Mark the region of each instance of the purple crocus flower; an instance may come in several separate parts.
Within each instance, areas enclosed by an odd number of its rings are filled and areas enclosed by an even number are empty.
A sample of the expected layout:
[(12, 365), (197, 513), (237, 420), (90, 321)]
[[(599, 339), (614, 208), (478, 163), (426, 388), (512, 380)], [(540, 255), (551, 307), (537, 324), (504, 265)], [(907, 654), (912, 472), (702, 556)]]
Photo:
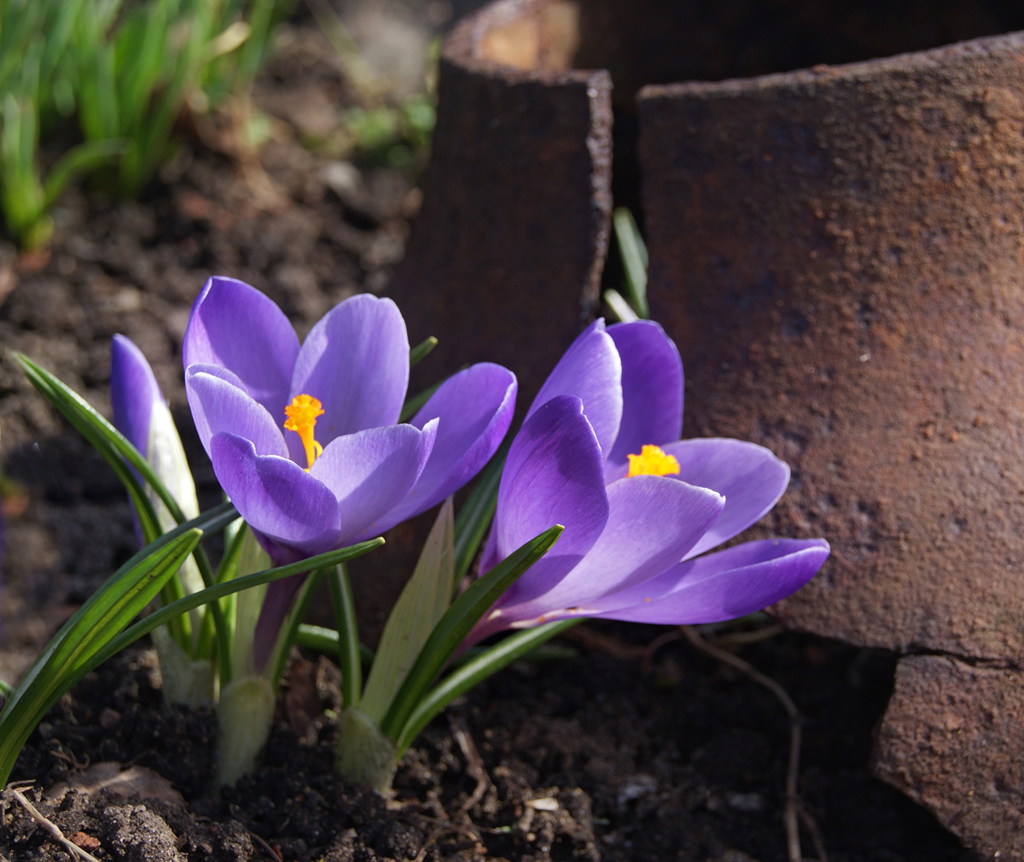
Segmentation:
[[(183, 344), (186, 389), (198, 431), (221, 486), (278, 565), (369, 539), (442, 501), (469, 480), (493, 456), (511, 421), (517, 386), (514, 375), (503, 367), (481, 362), (447, 379), (408, 424), (397, 424), (409, 380), (409, 347), (404, 320), (392, 300), (361, 294), (341, 302), (314, 326), (302, 345), (281, 309), (263, 294), (238, 280), (216, 277), (207, 282), (192, 308)], [(272, 583), (258, 630), (275, 630), (298, 584)]]
[[(173, 496), (187, 518), (198, 516), (198, 505), (194, 483), (174, 422), (148, 361), (136, 345), (123, 335), (114, 335), (111, 349), (111, 396), (114, 426), (128, 439), (150, 464)], [(164, 530), (175, 527), (174, 519), (155, 495), (151, 497)]]
[(730, 439), (679, 439), (682, 426), (683, 369), (676, 347), (657, 324), (646, 320), (607, 327), (598, 320), (575, 341), (542, 387), (511, 447), (500, 484), (495, 520), (480, 565), (485, 572), (527, 540), (558, 522), (566, 528), (558, 543), (508, 590), (468, 637), (470, 644), (506, 628), (528, 627), (563, 618), (584, 616), (663, 624), (708, 623), (737, 617), (760, 609), (794, 592), (814, 575), (830, 553), (825, 540), (772, 540), (751, 542), (701, 556), (758, 521), (777, 501), (789, 482), (790, 468), (762, 446)]

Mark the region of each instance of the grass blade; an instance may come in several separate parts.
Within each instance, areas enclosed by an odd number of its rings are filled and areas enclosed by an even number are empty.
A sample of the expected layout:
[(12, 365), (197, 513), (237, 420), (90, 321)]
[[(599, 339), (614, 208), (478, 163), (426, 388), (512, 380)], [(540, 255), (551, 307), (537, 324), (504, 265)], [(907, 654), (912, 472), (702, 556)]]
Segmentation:
[(508, 450), (508, 443), (501, 447), (481, 473), (470, 495), (460, 510), (454, 524), (454, 540), (455, 560), (454, 581), (456, 586), (469, 570), (493, 517), (496, 507), (498, 490)]
[(7, 702), (0, 716), (0, 786), (5, 783), (16, 758), (29, 734), (64, 691), (79, 678), (112, 635), (117, 633), (157, 595), (164, 582), (173, 576), (203, 535), (200, 529), (178, 529), (133, 557), (72, 617), (33, 666)]
[(409, 717), (396, 741), (399, 756), (415, 739), (427, 724), (454, 699), (517, 659), (564, 631), (582, 622), (583, 618), (558, 621), (514, 633), (455, 670), (422, 699)]
[(385, 543), (382, 537), (285, 566), (266, 570), (224, 582), (185, 597), (148, 615), (112, 639), (97, 655), (95, 665), (100, 663), (160, 625), (205, 603), (209, 603), (234, 593), (317, 568), (336, 564), (356, 558)]
[(639, 317), (645, 319), (649, 318), (649, 311), (646, 294), (648, 258), (646, 247), (631, 212), (627, 208), (620, 207), (613, 212), (613, 226), (625, 273), (625, 293), (633, 309)]
[(507, 589), (555, 543), (564, 528), (556, 525), (523, 545), (480, 578), (456, 599), (431, 633), (406, 679), (396, 695), (388, 712), (381, 724), (381, 729), (391, 740), (396, 740), (422, 697), (477, 622)]
[(393, 697), (403, 682), (427, 639), (450, 605), (454, 591), (454, 521), (452, 500), (448, 498), (443, 505), (426, 541), (412, 576), (406, 584), (387, 620), (360, 703), (361, 711), (379, 723), (387, 712)]
[(410, 358), (409, 356), (410, 367), (413, 367), (421, 361), (435, 348), (438, 343), (437, 337), (430, 336), (421, 343), (410, 349)]

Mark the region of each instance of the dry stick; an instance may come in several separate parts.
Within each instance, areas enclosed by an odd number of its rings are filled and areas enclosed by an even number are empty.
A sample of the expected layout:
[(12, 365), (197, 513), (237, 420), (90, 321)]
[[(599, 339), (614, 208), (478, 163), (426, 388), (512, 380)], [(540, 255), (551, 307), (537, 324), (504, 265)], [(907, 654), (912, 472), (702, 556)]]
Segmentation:
[(57, 826), (38, 811), (30, 801), (18, 789), (14, 789), (13, 793), (15, 797), (34, 820), (38, 823), (59, 843), (74, 856), (78, 856), (86, 862), (100, 862), (95, 857), (66, 838)]
[(489, 788), (493, 786), (482, 760), (463, 720), (449, 713), (449, 722), (452, 733), (467, 761), (467, 770), (470, 776), (476, 780), (477, 784), (472, 794), (461, 807), (462, 813), (468, 813), (483, 797)]
[(797, 785), (801, 739), (801, 716), (795, 704), (779, 683), (760, 672), (744, 660), (706, 641), (693, 626), (680, 626), (684, 637), (696, 648), (707, 655), (738, 670), (756, 683), (772, 692), (783, 705), (790, 718), (790, 747), (788, 768), (786, 777), (784, 818), (789, 862), (802, 862), (798, 817), (801, 803), (797, 794)]

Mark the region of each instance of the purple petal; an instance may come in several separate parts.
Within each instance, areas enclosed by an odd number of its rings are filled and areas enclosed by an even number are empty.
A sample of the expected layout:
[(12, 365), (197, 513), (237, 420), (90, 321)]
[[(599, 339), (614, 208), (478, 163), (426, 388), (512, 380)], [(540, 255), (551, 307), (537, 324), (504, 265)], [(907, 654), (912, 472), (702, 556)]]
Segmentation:
[(285, 445), (282, 432), (264, 406), (260, 404), (239, 388), (216, 374), (217, 366), (191, 365), (186, 372), (186, 391), (199, 437), (211, 458), (211, 440), (220, 433), (228, 433), (251, 442), (256, 453), (262, 456), (288, 457), (288, 451)]
[(238, 280), (220, 277), (209, 279), (192, 307), (183, 343), (183, 358), (185, 369), (194, 364), (210, 364), (223, 366), (237, 376), (247, 394), (265, 407), (273, 418), (282, 422), (299, 345), (294, 329), (276, 304), (259, 291)]
[(387, 519), (393, 526), (435, 505), (453, 493), (468, 481), (491, 459), (506, 433), (514, 412), (517, 383), (514, 374), (503, 367), (488, 363), (481, 363), (458, 373), (444, 383), (410, 422), (419, 429), (435, 417), (439, 420), (437, 436), (429, 459), (418, 481), (406, 497)]
[(381, 521), (408, 493), (421, 473), (433, 446), (438, 424), (434, 421), (421, 430), (405, 424), (370, 429), (338, 438), (328, 445), (310, 470), (310, 475), (330, 488), (337, 500), (343, 544), (382, 533)]
[(778, 540), (750, 542), (674, 566), (656, 580), (616, 595), (607, 596), (593, 605), (598, 613), (586, 615), (631, 621), (661, 624), (694, 624), (715, 622), (736, 618), (757, 611), (790, 595), (804, 585), (820, 568), (829, 554), (829, 544), (823, 540)]
[(399, 417), (408, 384), (409, 368), (409, 348), (405, 324), (397, 307), (391, 300), (361, 294), (343, 301), (320, 320), (309, 333), (298, 355), (290, 388), (290, 397), (305, 393), (320, 400), (325, 412), (317, 421), (316, 438), (325, 448), (335, 438), (367, 429), (395, 424)]
[(501, 606), (527, 601), (548, 591), (578, 563), (598, 539), (608, 518), (608, 502), (603, 480), (601, 451), (580, 400), (570, 396), (559, 396), (547, 402), (526, 421), (511, 446), (499, 489), (494, 528), (497, 532), (498, 558), (502, 559), (539, 534), (559, 523), (566, 528), (553, 548), (515, 583), (500, 599)]
[(597, 320), (574, 341), (545, 382), (527, 414), (527, 420), (545, 403), (556, 396), (565, 395), (575, 396), (582, 400), (584, 412), (592, 427), (604, 457), (608, 455), (617, 436), (623, 412), (622, 365), (614, 342), (604, 328), (603, 320)]
[(309, 556), (325, 552), (339, 546), (340, 532), (339, 505), (331, 490), (292, 461), (280, 457), (258, 455), (251, 442), (230, 433), (219, 433), (211, 439), (210, 453), (217, 479), (246, 522), (269, 539)]
[(603, 595), (619, 592), (655, 577), (677, 563), (682, 557), (717, 519), (725, 503), (724, 498), (714, 492), (667, 478), (652, 476), (638, 476), (608, 487), (609, 511), (607, 523), (599, 539), (579, 564), (552, 589), (527, 604), (510, 607), (503, 602), (502, 617), (509, 619), (529, 619), (542, 616), (547, 610), (589, 605)]
[(721, 516), (686, 557), (694, 557), (737, 535), (759, 520), (773, 507), (788, 486), (790, 467), (765, 448), (752, 443), (725, 438), (699, 438), (672, 443), (663, 447), (665, 452), (674, 456), (680, 463), (680, 472), (676, 478), (693, 485), (709, 488), (725, 496), (726, 504)]
[(127, 338), (119, 334), (114, 336), (111, 349), (111, 373), (110, 377), (113, 423), (143, 456), (147, 456), (150, 423), (154, 404), (163, 404), (162, 394), (149, 364), (137, 346)]
[(627, 454), (639, 454), (644, 444), (662, 445), (679, 439), (682, 429), (683, 399), (683, 368), (676, 346), (657, 323), (647, 320), (613, 325), (606, 330), (615, 345), (622, 363), (622, 421), (608, 460), (614, 464), (627, 464)]

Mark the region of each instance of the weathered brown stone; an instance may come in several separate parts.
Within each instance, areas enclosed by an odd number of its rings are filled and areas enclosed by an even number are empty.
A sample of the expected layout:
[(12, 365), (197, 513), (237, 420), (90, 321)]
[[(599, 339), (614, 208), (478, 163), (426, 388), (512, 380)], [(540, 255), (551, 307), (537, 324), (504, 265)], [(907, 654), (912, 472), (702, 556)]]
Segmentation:
[(1024, 658), (1024, 428), (1024, 170), (1024, 35), (1010, 35), (867, 63), (737, 81), (646, 88), (641, 94), (641, 154), (650, 258), (649, 306), (680, 346), (686, 372), (686, 436), (721, 435), (762, 442), (791, 464), (795, 480), (773, 516), (772, 532), (829, 538), (834, 552), (822, 573), (777, 610), (793, 626), (856, 643), (902, 650), (923, 648), (1020, 664)]
[(485, 360), (503, 363), (520, 377), (520, 403), (525, 405), (595, 307), (610, 225), (611, 81), (607, 71), (577, 71), (567, 68), (574, 45), (572, 4), (510, 0), (492, 5), (457, 28), (447, 40), (440, 69), (438, 114), (430, 165), (424, 184), (424, 203), (408, 245), (406, 255), (388, 290), (405, 313), (414, 339), (437, 334), (442, 340), (422, 373), (425, 382), (467, 363)]
[(974, 667), (954, 658), (933, 656), (903, 657), (897, 667), (895, 690), (877, 734), (873, 772), (931, 810), (969, 846), (984, 848), (1003, 862), (1024, 861), (1024, 703), (1024, 671)]
[[(904, 651), (929, 649), (1016, 668), (1024, 665), (1024, 234), (1024, 35), (1011, 35), (847, 66), (828, 66), (1020, 27), (1019, 10), (993, 3), (880, 4), (863, 2), (667, 4), (652, 0), (502, 0), (467, 20), (445, 44), (435, 147), (421, 214), (391, 291), (406, 312), (413, 337), (444, 337), (422, 380), (484, 358), (506, 363), (520, 375), (523, 407), (595, 305), (608, 234), (610, 106), (608, 73), (572, 71), (573, 64), (609, 68), (616, 80), (616, 199), (636, 207), (636, 127), (650, 263), (650, 310), (680, 345), (688, 380), (685, 436), (727, 435), (763, 443), (793, 465), (791, 487), (760, 534), (828, 537), (834, 554), (821, 575), (775, 611), (792, 626), (855, 643)], [(1021, 855), (1021, 670), (981, 670), (951, 658), (902, 659), (895, 697), (880, 732), (877, 773), (926, 805), (971, 846), (1016, 859)], [(643, 84), (750, 76), (802, 66), (811, 70), (720, 82), (646, 87), (634, 109), (633, 94)]]

